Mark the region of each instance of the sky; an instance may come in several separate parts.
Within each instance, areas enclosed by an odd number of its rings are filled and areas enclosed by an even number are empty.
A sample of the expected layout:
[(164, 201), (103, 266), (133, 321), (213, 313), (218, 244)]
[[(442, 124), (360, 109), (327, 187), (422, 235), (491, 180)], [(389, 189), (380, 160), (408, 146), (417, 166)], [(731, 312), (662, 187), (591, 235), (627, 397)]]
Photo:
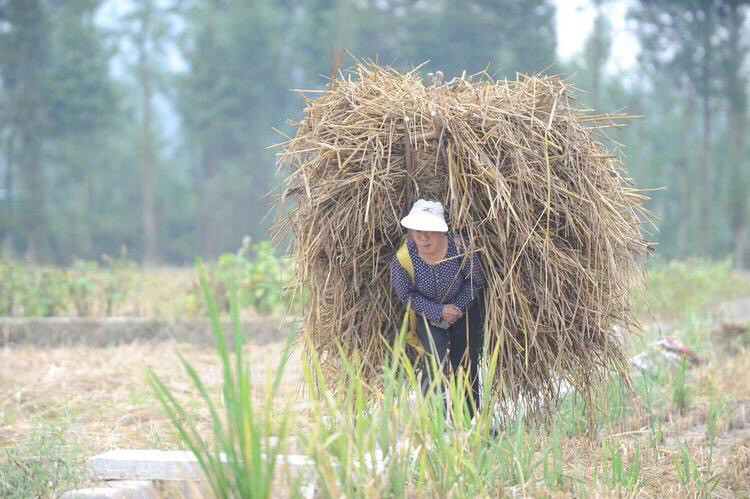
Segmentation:
[[(555, 0), (557, 11), (556, 26), (557, 30), (558, 54), (562, 61), (567, 61), (581, 52), (586, 39), (592, 28), (596, 12), (590, 0)], [(607, 67), (607, 71), (614, 72), (630, 69), (635, 65), (639, 47), (636, 36), (629, 27), (625, 18), (627, 11), (633, 0), (616, 0), (607, 3), (605, 9), (612, 27), (612, 55)]]

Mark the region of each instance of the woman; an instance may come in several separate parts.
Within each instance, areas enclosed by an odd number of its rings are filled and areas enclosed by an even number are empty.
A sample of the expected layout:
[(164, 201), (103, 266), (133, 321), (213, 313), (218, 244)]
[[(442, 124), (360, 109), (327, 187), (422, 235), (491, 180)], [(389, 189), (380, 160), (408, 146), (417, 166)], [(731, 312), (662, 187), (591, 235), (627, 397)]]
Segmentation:
[[(412, 308), (417, 315), (417, 334), (420, 343), (427, 355), (427, 379), (431, 380), (433, 358), (446, 377), (463, 367), (471, 383), (471, 390), (466, 396), (470, 419), (479, 403), (478, 361), (483, 340), (482, 333), (481, 292), (485, 284), (485, 278), (477, 254), (466, 255), (460, 238), (449, 236), (442, 203), (420, 199), (413, 206), (409, 214), (401, 220), (401, 224), (410, 231), (405, 248), (392, 259), (390, 271), (392, 284), (400, 300)], [(423, 385), (425, 390), (430, 385)]]

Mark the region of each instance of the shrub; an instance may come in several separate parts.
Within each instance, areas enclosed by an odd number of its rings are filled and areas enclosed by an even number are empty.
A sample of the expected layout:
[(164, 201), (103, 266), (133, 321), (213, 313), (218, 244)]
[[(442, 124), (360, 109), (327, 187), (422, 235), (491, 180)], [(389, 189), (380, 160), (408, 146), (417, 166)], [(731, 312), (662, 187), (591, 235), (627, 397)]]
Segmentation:
[[(291, 297), (286, 288), (293, 272), (293, 265), (290, 259), (276, 256), (270, 240), (251, 244), (249, 238), (244, 238), (242, 247), (235, 253), (226, 253), (220, 256), (216, 263), (207, 268), (207, 283), (221, 311), (229, 311), (229, 282), (237, 283), (238, 302), (240, 309), (251, 308), (260, 315), (269, 315), (283, 312), (291, 306)], [(200, 291), (199, 286), (194, 285), (189, 291), (189, 301), (196, 310), (201, 313), (205, 312), (202, 301), (199, 297)]]

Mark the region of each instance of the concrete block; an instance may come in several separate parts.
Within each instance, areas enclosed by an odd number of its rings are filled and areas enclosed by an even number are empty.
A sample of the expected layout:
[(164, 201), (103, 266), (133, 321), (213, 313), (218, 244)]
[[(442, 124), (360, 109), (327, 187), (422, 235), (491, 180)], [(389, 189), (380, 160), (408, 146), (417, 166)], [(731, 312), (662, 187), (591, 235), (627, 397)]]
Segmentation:
[(157, 492), (152, 483), (147, 481), (124, 481), (120, 482), (110, 482), (107, 487), (96, 487), (69, 491), (61, 495), (59, 499), (157, 499), (160, 497)]
[[(129, 450), (124, 449), (110, 451), (90, 458), (87, 464), (90, 476), (95, 480), (161, 480), (165, 481), (180, 480), (202, 481), (204, 478), (197, 459), (193, 453), (188, 451)], [(276, 465), (287, 472), (310, 474), (314, 469), (313, 461), (307, 456), (296, 454), (278, 456)]]
[(192, 452), (182, 451), (169, 451), (118, 449), (94, 456), (88, 460), (87, 465), (91, 478), (95, 480), (202, 480), (203, 476), (196, 458)]

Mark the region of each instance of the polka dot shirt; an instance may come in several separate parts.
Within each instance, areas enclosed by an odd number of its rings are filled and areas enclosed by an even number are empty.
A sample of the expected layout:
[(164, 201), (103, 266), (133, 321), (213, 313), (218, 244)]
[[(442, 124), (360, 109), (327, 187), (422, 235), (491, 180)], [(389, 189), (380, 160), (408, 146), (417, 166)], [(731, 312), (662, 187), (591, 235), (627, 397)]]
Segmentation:
[(426, 262), (420, 257), (416, 245), (412, 240), (408, 240), (408, 247), (415, 271), (415, 283), (413, 284), (408, 272), (403, 268), (394, 254), (390, 268), (392, 284), (400, 300), (405, 303), (410, 300), (415, 312), (425, 316), (429, 321), (438, 322), (442, 319), (442, 309), (444, 304), (453, 304), (462, 310), (467, 309), (473, 302), (477, 294), (485, 285), (485, 279), (478, 255), (474, 253), (461, 265), (464, 260), (458, 251), (452, 237), (448, 236), (448, 248), (445, 259), (441, 262), (433, 265)]

